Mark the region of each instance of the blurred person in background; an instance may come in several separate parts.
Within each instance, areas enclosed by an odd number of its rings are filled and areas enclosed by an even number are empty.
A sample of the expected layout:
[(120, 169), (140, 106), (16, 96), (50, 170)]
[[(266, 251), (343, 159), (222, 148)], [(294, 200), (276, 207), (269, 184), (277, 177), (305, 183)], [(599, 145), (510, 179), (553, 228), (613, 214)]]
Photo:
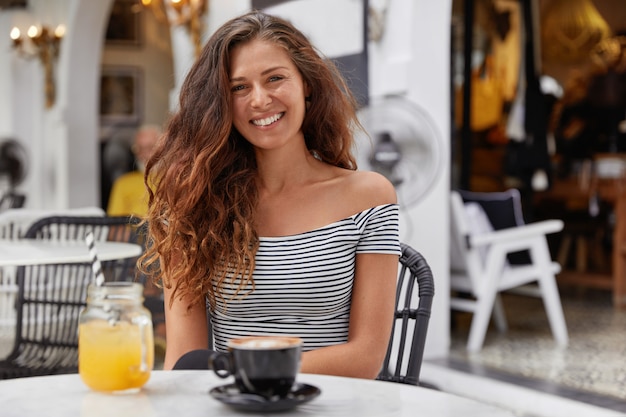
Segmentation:
[(107, 215), (112, 216), (131, 215), (135, 215), (143, 217), (147, 212), (148, 203), (146, 188), (144, 181), (144, 173), (145, 165), (162, 133), (160, 127), (153, 125), (143, 125), (137, 132), (131, 149), (135, 157), (135, 170), (122, 175), (114, 183), (109, 198), (107, 209)]

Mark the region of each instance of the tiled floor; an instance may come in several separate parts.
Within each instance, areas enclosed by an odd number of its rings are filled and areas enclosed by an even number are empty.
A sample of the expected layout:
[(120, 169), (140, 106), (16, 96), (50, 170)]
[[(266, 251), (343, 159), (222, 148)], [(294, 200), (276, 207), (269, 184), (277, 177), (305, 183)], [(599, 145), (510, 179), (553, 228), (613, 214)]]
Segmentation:
[[(570, 342), (567, 348), (560, 348), (554, 343), (541, 300), (512, 295), (506, 295), (504, 301), (510, 328), (506, 334), (500, 334), (494, 329), (490, 329), (482, 351), (475, 354), (468, 354), (465, 349), (470, 316), (466, 314), (454, 314), (450, 357), (445, 360), (431, 361), (421, 377), (426, 379), (433, 367), (452, 372), (443, 380), (436, 374), (429, 374), (442, 384), (455, 385), (450, 376), (455, 374), (462, 378), (470, 376), (490, 382), (499, 381), (518, 388), (520, 397), (509, 403), (519, 402), (520, 415), (532, 415), (524, 407), (523, 395), (527, 394), (530, 401), (533, 393), (551, 396), (553, 400), (559, 399), (574, 400), (566, 404), (575, 408), (577, 402), (579, 407), (575, 415), (581, 415), (579, 411), (589, 406), (591, 416), (599, 416), (600, 411), (606, 411), (610, 415), (626, 415), (626, 311), (613, 309), (610, 302), (610, 293), (597, 291), (566, 288), (561, 290), (564, 310), (570, 336)], [(497, 401), (493, 394), (476, 392), (477, 396), (490, 397)], [(536, 415), (556, 416), (555, 411), (548, 411), (545, 415), (540, 412)], [(471, 387), (466, 387), (467, 394), (472, 397)], [(564, 401), (558, 406), (563, 409)]]

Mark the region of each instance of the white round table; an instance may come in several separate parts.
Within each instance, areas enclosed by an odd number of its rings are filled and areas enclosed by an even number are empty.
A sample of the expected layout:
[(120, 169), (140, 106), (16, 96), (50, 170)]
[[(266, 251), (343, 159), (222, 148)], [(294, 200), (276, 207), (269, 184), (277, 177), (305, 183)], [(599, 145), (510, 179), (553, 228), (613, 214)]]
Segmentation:
[(77, 374), (26, 378), (0, 381), (0, 402), (3, 406), (2, 417), (127, 417), (162, 416), (166, 417), (263, 416), (278, 416), (283, 417), (302, 416), (387, 417), (402, 416), (445, 417), (513, 417), (512, 412), (473, 400), (430, 389), (389, 382), (306, 374), (300, 374), (297, 381), (316, 386), (322, 390), (319, 396), (291, 410), (275, 413), (242, 412), (235, 410), (211, 397), (208, 393), (211, 388), (234, 382), (230, 379), (219, 379), (210, 371), (154, 371), (150, 379), (140, 392), (135, 394), (116, 395), (104, 394), (91, 391), (84, 385)]
[[(17, 240), (0, 240), (0, 359), (5, 358), (12, 348), (15, 335), (15, 325), (16, 315), (14, 304), (18, 289), (15, 279), (15, 268), (19, 266), (77, 263), (91, 263), (91, 258), (86, 242), (78, 240), (68, 241), (60, 241), (25, 239)], [(104, 261), (132, 258), (141, 254), (142, 250), (140, 245), (131, 243), (110, 241), (97, 241), (95, 245), (99, 260)]]
[[(18, 240), (0, 240), (0, 266), (18, 266), (52, 264), (69, 263), (89, 263), (91, 259), (87, 245), (84, 241), (58, 241), (26, 239)], [(141, 246), (133, 243), (106, 241), (100, 241), (95, 243), (98, 258), (102, 261), (130, 258), (141, 254)]]

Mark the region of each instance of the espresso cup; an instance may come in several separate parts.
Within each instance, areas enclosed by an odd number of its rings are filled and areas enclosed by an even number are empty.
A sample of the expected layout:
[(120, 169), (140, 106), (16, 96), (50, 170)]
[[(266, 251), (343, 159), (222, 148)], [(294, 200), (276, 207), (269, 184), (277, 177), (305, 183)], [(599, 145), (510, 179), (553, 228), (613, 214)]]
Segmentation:
[(236, 387), (243, 393), (256, 394), (268, 398), (277, 396), (282, 397), (287, 395), (294, 383), (300, 367), (302, 339), (296, 337), (274, 336), (256, 336), (229, 340), (227, 353), (215, 353), (209, 360), (209, 365), (219, 377), (224, 378), (234, 375)]

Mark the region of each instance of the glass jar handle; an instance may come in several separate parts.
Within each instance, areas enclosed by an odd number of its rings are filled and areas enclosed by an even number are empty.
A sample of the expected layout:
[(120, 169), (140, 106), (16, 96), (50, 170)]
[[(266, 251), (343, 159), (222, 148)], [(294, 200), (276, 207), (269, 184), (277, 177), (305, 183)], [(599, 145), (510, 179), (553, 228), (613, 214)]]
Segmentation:
[(141, 358), (140, 369), (139, 367), (140, 372), (146, 372), (150, 371), (148, 364), (148, 355), (149, 349), (154, 350), (153, 341), (153, 336), (150, 335), (152, 329), (151, 328), (152, 324), (150, 320), (141, 319), (138, 324), (141, 336)]

